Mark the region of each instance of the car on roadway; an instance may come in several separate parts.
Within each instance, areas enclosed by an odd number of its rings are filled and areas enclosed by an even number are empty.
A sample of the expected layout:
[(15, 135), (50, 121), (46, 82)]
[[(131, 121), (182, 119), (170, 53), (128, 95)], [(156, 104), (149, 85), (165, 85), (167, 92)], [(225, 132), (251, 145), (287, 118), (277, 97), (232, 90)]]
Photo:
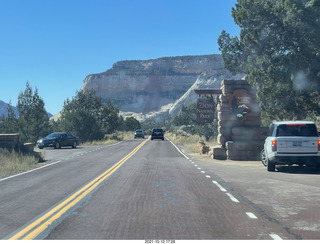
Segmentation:
[(154, 128), (152, 131), (151, 136), (151, 140), (157, 139), (161, 139), (164, 140), (164, 134), (163, 129), (159, 128)]
[(134, 136), (135, 140), (137, 138), (145, 138), (143, 130), (136, 130)]
[(79, 142), (79, 138), (76, 136), (70, 133), (62, 132), (56, 132), (49, 134), (47, 137), (39, 139), (37, 142), (37, 147), (38, 145), (39, 149), (43, 149), (45, 147), (53, 147), (56, 149), (67, 146), (71, 146), (72, 148), (76, 148)]
[(275, 122), (271, 123), (267, 137), (265, 140), (264, 147), (261, 153), (261, 157), (262, 163), (266, 166), (268, 171), (275, 171), (277, 165), (291, 165), (296, 164), (300, 166), (311, 166), (316, 167), (316, 171), (320, 170), (320, 138), (315, 123), (310, 121), (283, 121), (281, 122)]

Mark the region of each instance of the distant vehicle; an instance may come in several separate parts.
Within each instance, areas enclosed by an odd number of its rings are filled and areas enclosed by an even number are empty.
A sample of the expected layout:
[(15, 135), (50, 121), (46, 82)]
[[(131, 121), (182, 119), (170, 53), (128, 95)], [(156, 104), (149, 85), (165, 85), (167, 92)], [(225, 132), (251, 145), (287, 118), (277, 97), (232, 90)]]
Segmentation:
[(135, 140), (137, 138), (145, 138), (143, 130), (136, 130), (134, 136)]
[(152, 132), (151, 136), (151, 140), (156, 139), (160, 139), (164, 140), (164, 133), (162, 129), (156, 128), (157, 129), (153, 129)]
[(285, 121), (281, 122), (273, 122), (269, 128), (269, 133), (265, 141), (264, 148), (261, 153), (261, 157), (262, 163), (266, 166), (268, 171), (275, 171), (276, 165), (290, 165), (297, 164), (301, 166), (305, 165), (310, 166), (315, 166), (317, 170), (320, 170), (320, 140), (315, 123), (308, 121)]
[(56, 132), (48, 135), (47, 137), (39, 139), (37, 142), (37, 146), (41, 149), (43, 149), (45, 147), (53, 147), (56, 149), (67, 146), (71, 146), (72, 148), (76, 148), (78, 144), (79, 140), (79, 138), (69, 133), (61, 132)]

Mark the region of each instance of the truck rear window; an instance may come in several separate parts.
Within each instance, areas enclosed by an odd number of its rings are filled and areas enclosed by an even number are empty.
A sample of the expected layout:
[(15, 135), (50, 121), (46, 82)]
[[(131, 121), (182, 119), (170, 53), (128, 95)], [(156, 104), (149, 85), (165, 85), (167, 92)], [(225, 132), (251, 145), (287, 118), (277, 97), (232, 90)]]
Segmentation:
[(289, 124), (282, 124), (284, 125), (279, 125), (277, 128), (277, 136), (295, 136), (314, 137), (318, 137), (318, 134), (316, 126), (313, 124), (293, 124), (295, 125)]

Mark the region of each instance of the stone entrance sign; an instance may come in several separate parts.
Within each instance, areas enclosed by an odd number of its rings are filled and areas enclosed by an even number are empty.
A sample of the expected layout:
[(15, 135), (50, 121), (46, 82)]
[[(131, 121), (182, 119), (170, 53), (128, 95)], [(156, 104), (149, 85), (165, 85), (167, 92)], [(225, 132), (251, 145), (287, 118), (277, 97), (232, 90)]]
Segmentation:
[(217, 106), (218, 118), (218, 135), (217, 140), (220, 145), (213, 149), (213, 158), (218, 159), (245, 160), (260, 160), (260, 153), (263, 147), (265, 138), (260, 134), (268, 129), (261, 126), (260, 106), (256, 100), (256, 90), (249, 85), (246, 80), (223, 80), (221, 83), (221, 89), (222, 93), (219, 97), (219, 102)]

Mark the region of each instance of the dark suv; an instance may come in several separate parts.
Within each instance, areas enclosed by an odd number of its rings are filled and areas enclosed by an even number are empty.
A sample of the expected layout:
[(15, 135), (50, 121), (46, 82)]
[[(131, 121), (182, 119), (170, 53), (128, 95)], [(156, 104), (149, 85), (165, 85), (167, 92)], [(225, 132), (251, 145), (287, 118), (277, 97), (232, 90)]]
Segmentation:
[(164, 140), (164, 133), (162, 129), (153, 129), (152, 132), (151, 136), (151, 140), (156, 139), (160, 139)]
[(143, 130), (136, 130), (134, 136), (135, 140), (137, 138), (145, 138), (144, 135)]

